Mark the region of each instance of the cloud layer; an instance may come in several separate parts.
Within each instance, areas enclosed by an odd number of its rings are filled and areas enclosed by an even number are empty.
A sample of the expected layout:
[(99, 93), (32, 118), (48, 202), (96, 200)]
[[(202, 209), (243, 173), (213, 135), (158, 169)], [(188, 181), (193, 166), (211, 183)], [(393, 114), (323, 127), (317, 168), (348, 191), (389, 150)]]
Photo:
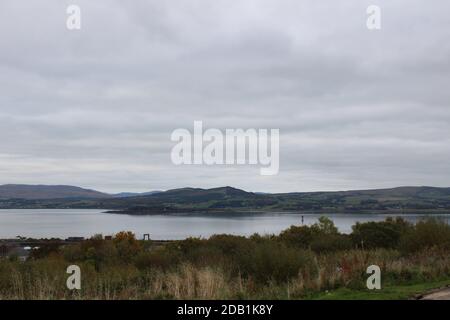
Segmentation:
[[(419, 0), (377, 1), (382, 13), (382, 30), (372, 32), (366, 28), (366, 8), (374, 1), (254, 0), (233, 1), (225, 0), (130, 1), (108, 0), (39, 1), (3, 0), (0, 7), (0, 183), (33, 183), (81, 185), (107, 191), (142, 191), (190, 186), (207, 187), (230, 185), (248, 190), (273, 192), (372, 188), (405, 185), (450, 186), (450, 38), (449, 1), (439, 0), (430, 3)], [(192, 128), (194, 120), (202, 120), (207, 128), (280, 128), (280, 172), (278, 176), (261, 177), (258, 166), (174, 166), (170, 160), (170, 133), (177, 128)], [(67, 31), (65, 10), (69, 4), (79, 4), (82, 15), (82, 30)]]

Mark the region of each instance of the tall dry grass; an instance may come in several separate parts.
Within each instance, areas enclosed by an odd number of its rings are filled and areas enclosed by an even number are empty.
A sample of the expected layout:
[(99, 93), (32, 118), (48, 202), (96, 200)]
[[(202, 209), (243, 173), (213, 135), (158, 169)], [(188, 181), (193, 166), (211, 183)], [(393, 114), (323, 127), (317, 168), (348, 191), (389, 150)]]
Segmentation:
[(253, 298), (292, 299), (301, 298), (309, 293), (342, 287), (359, 288), (363, 287), (367, 276), (365, 272), (368, 265), (373, 264), (379, 265), (383, 271), (383, 282), (407, 283), (413, 281), (450, 277), (450, 257), (447, 252), (428, 250), (406, 257), (394, 250), (377, 249), (368, 251), (358, 250), (317, 255), (315, 261), (316, 270), (298, 269), (298, 275), (282, 283), (274, 281), (259, 283), (250, 277), (235, 276), (220, 268), (204, 267), (200, 268), (190, 263), (185, 263), (170, 270), (152, 269), (140, 270), (131, 265), (121, 265), (98, 270), (88, 264), (82, 265), (82, 291), (70, 291), (64, 286), (68, 275), (65, 272), (67, 264), (64, 260), (51, 258), (23, 263), (7, 261), (0, 261), (0, 299), (157, 299), (240, 299)]

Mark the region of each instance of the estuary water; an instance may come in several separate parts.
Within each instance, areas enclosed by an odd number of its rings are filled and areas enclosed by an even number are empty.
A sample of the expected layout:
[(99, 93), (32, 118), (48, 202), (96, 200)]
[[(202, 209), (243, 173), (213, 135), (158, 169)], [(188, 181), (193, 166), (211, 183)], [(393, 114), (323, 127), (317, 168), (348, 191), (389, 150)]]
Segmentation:
[[(54, 209), (1, 209), (0, 214), (0, 239), (11, 238), (18, 236), (37, 238), (48, 238), (87, 237), (97, 234), (109, 235), (122, 231), (133, 231), (139, 239), (147, 232), (153, 240), (173, 240), (184, 239), (188, 237), (208, 237), (213, 234), (219, 234), (250, 235), (254, 233), (265, 234), (276, 234), (292, 225), (302, 225), (302, 214), (266, 213), (222, 215), (190, 214), (136, 216), (105, 213), (105, 210)], [(303, 214), (303, 223), (309, 225), (317, 222), (320, 216), (329, 216), (341, 232), (347, 233), (351, 232), (351, 226), (357, 222), (374, 221), (381, 221), (389, 216), (394, 217), (400, 215), (390, 214)], [(442, 214), (403, 214), (402, 217), (411, 222), (416, 222), (426, 217), (434, 216), (449, 223), (450, 215)]]

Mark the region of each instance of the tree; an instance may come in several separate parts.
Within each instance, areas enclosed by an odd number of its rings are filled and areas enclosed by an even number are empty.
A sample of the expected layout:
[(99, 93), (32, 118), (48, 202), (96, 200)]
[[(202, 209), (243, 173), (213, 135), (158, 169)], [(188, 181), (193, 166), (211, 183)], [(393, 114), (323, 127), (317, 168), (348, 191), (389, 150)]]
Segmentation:
[(335, 226), (333, 221), (330, 218), (323, 216), (319, 218), (319, 222), (311, 226), (311, 227), (315, 233), (323, 235), (333, 235), (338, 234), (338, 230)]
[(134, 233), (127, 231), (124, 231), (117, 233), (113, 239), (113, 243), (114, 243), (117, 249), (120, 258), (125, 261), (129, 261), (132, 257), (138, 253), (141, 247), (141, 245), (135, 237)]

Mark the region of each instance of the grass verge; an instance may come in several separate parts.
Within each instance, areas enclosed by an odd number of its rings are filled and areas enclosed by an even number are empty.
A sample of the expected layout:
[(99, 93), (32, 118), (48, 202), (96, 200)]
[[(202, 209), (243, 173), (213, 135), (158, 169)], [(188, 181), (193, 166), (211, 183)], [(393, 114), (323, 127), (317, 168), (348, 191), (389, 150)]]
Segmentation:
[(358, 290), (346, 288), (340, 288), (336, 290), (314, 294), (308, 297), (308, 299), (317, 300), (404, 300), (414, 298), (416, 295), (423, 294), (434, 289), (442, 288), (450, 285), (450, 278), (442, 280), (424, 283), (418, 283), (406, 285), (389, 285), (379, 290)]

